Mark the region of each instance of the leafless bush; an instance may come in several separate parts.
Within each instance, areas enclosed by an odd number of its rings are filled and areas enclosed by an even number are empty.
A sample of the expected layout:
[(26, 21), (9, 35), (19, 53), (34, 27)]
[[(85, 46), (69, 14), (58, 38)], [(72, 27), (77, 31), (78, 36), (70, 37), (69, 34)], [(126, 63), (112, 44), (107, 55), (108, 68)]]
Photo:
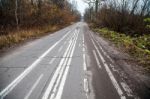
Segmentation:
[(132, 36), (141, 35), (150, 32), (146, 29), (146, 25), (143, 20), (147, 17), (150, 17), (150, 0), (104, 0), (106, 1), (102, 3), (99, 10), (96, 17), (95, 15), (93, 19), (88, 18), (88, 16), (91, 16), (88, 9), (85, 15), (87, 20), (89, 20), (95, 23), (96, 26), (101, 27), (107, 27), (119, 32), (122, 32)]

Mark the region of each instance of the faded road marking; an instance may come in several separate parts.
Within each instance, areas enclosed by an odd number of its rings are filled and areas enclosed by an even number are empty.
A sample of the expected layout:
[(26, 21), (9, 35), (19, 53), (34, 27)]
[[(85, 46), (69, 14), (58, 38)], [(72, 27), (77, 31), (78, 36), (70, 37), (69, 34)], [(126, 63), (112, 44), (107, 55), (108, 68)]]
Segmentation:
[(126, 92), (128, 96), (133, 97), (132, 92), (132, 91), (128, 85), (124, 82), (122, 82), (120, 83), (123, 88)]
[(43, 74), (41, 74), (35, 83), (32, 87), (29, 92), (25, 97), (24, 99), (29, 99), (30, 96), (33, 91), (39, 83), (43, 76)]
[(88, 99), (89, 87), (88, 81), (85, 77), (84, 79), (84, 89), (86, 96), (87, 99)]
[(94, 49), (93, 52), (93, 53), (96, 60), (97, 64), (101, 70), (101, 68), (102, 68), (99, 61), (96, 53)]
[(110, 78), (112, 83), (117, 91), (121, 99), (126, 99), (126, 97), (124, 95), (123, 90), (122, 92), (121, 88), (117, 82), (117, 81), (114, 76), (107, 64), (103, 57), (101, 53), (98, 49), (98, 48), (92, 38), (91, 36), (91, 40), (95, 48), (98, 53), (98, 54), (102, 61), (107, 73), (108, 74)]
[(51, 64), (55, 61), (56, 57), (57, 56), (54, 56), (49, 63), (50, 64)]
[[(57, 68), (56, 69), (56, 70), (49, 84), (47, 89), (46, 90), (46, 91), (43, 96), (42, 99), (48, 99), (49, 97), (53, 99), (55, 95), (55, 99), (60, 99), (62, 94), (63, 89), (66, 79), (68, 73), (72, 58), (74, 50), (75, 50), (76, 41), (78, 37), (78, 33), (74, 33), (74, 36), (70, 39), (69, 44), (63, 56), (64, 56), (60, 62)], [(67, 57), (69, 58), (64, 58)], [(57, 91), (56, 89), (57, 87)], [(71, 56), (68, 56), (69, 55)], [(62, 74), (63, 73), (65, 74)]]
[(53, 49), (70, 33), (70, 31), (67, 33), (58, 41), (45, 52), (36, 60), (29, 66), (28, 67), (28, 68), (24, 70), (26, 71), (24, 71), (14, 80), (4, 89), (0, 92), (0, 97), (3, 99), (8, 93), (12, 91), (17, 84), (21, 82), (20, 81), (30, 73), (37, 65), (38, 64), (39, 64), (44, 57)]
[(84, 35), (83, 38), (83, 49), (82, 47), (83, 55), (83, 70), (86, 71), (87, 71), (86, 60), (86, 58), (85, 48), (84, 41)]

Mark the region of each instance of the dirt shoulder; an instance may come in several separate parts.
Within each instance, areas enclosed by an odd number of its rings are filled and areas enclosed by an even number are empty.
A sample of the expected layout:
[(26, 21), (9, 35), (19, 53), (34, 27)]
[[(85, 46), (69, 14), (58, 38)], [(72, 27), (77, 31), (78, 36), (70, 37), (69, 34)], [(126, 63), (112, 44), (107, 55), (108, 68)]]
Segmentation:
[(107, 39), (99, 35), (99, 33), (95, 33), (97, 39), (101, 45), (104, 49), (105, 50), (106, 50), (109, 56), (114, 60), (116, 64), (116, 68), (118, 68), (119, 73), (122, 78), (126, 81), (128, 85), (132, 88), (133, 92), (134, 92), (141, 97), (143, 98), (141, 99), (150, 99), (150, 73), (147, 72), (143, 67), (144, 66), (140, 66), (136, 60), (131, 56), (127, 53), (122, 50), (122, 48), (117, 48), (115, 44)]

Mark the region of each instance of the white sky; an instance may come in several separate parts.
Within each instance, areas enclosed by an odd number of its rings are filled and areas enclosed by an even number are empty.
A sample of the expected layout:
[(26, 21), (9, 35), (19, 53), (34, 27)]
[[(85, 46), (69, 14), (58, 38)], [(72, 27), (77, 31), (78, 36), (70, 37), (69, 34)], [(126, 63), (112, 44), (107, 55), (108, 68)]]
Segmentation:
[(89, 6), (82, 0), (68, 0), (72, 3), (76, 3), (74, 2), (78, 3), (76, 5), (77, 10), (83, 15), (85, 11), (85, 9)]

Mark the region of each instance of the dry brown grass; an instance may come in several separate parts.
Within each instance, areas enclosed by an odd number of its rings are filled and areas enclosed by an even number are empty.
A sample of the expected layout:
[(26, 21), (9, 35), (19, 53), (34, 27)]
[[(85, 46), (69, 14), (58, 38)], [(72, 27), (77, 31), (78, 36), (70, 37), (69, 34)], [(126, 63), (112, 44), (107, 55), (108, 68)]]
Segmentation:
[(45, 35), (46, 34), (49, 32), (50, 33), (55, 31), (61, 28), (57, 26), (43, 26), (45, 27), (31, 29), (21, 30), (11, 32), (7, 35), (4, 35), (0, 36), (0, 49), (4, 48), (5, 47), (9, 47), (13, 45), (14, 44), (16, 44), (31, 38), (34, 38)]

